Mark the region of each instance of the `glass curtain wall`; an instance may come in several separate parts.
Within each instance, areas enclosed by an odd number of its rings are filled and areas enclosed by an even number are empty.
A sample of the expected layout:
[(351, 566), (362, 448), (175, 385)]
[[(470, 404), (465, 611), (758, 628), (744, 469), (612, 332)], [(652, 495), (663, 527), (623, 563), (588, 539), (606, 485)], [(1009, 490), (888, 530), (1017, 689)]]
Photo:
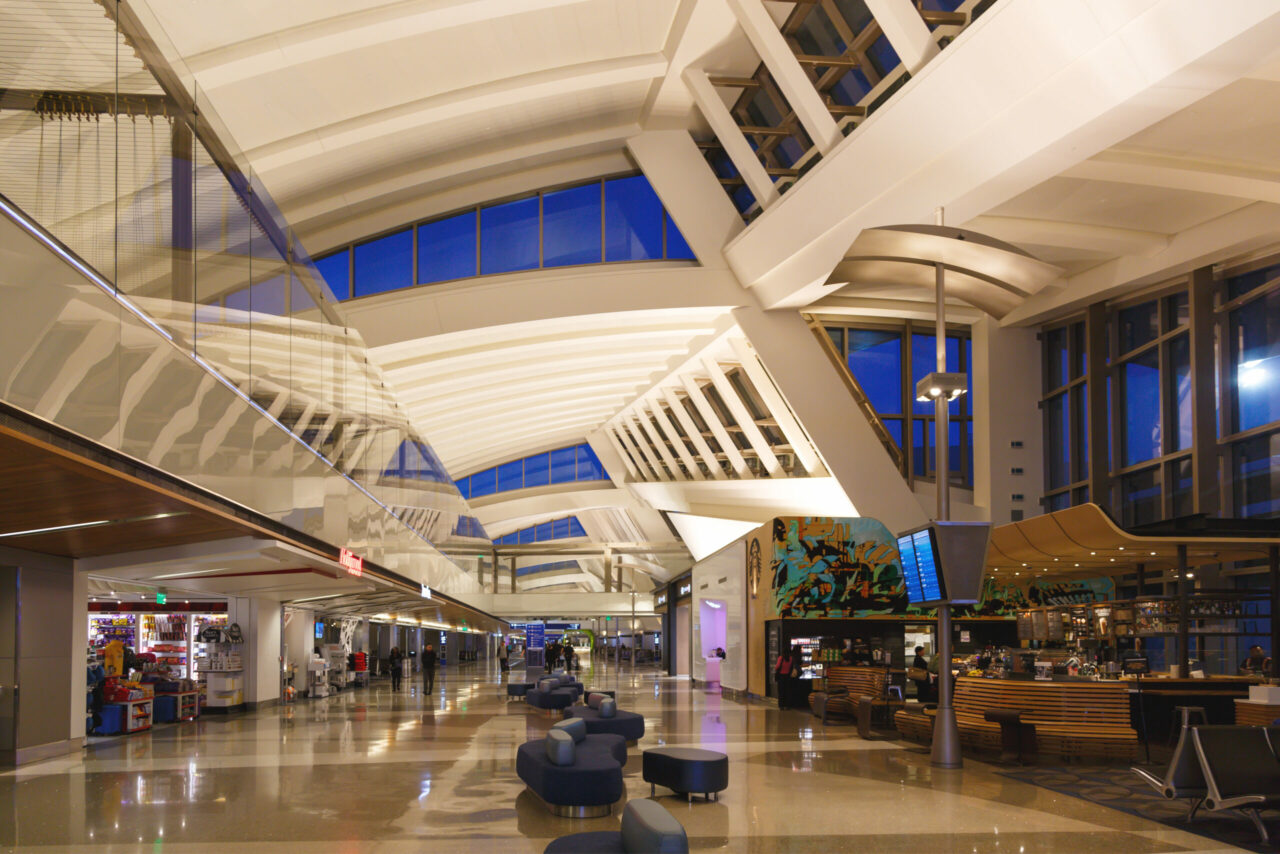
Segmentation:
[[(907, 478), (933, 480), (936, 476), (936, 436), (933, 404), (915, 400), (915, 383), (936, 368), (935, 336), (932, 325), (914, 325), (909, 321), (903, 325), (859, 324), (824, 321), (824, 327), (847, 367), (898, 446), (909, 453), (904, 454)], [(973, 423), (970, 392), (949, 403), (949, 462), (951, 483), (962, 488), (973, 488)], [(956, 328), (948, 331), (946, 346), (947, 371), (968, 373), (968, 388), (973, 389), (971, 337), (967, 329)]]
[(376, 563), (426, 576), (443, 592), (472, 590), (472, 583), (429, 542), (448, 535), (467, 505), (366, 356), (362, 340), (344, 324), (326, 284), (229, 138), (187, 69), (167, 66), (161, 50), (134, 46), (165, 42), (164, 32), (142, 32), (127, 3), (44, 0), (7, 6), (0, 66), (0, 183), (7, 240), (19, 240), (32, 265), (53, 252), (65, 258), (67, 275), (35, 281), (29, 273), (11, 270), (0, 279), (7, 312), (0, 380), (7, 402), (324, 540), (359, 550)]
[[(1045, 510), (1051, 511), (1090, 500), (1088, 384), (1104, 383), (1107, 387), (1105, 425), (1108, 482), (1095, 498), (1127, 527), (1196, 513), (1192, 479), (1197, 455), (1193, 405), (1198, 396), (1214, 402), (1217, 433), (1201, 446), (1212, 455), (1219, 478), (1215, 516), (1274, 517), (1280, 514), (1280, 266), (1274, 259), (1218, 274), (1212, 281), (1213, 311), (1200, 328), (1192, 328), (1189, 280), (1146, 296), (1106, 306), (1106, 364), (1089, 366), (1085, 357), (1085, 323), (1077, 318), (1044, 329)], [(1216, 354), (1212, 383), (1202, 379), (1197, 389), (1191, 356), (1195, 335), (1211, 336)]]
[(547, 190), (523, 197), (494, 202), (424, 221), (327, 253), (315, 263), (332, 293), (345, 300), (421, 285), (485, 275), (599, 263), (697, 259), (644, 175), (629, 175)]

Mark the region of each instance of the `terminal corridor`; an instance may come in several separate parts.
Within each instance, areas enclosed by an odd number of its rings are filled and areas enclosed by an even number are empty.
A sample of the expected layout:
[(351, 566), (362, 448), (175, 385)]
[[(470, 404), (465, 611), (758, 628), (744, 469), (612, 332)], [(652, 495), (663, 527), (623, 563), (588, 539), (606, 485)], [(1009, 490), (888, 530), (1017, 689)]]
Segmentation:
[[(558, 819), (537, 802), (514, 774), (515, 747), (542, 736), (554, 720), (504, 696), (497, 667), (479, 663), (444, 670), (428, 702), (415, 679), (393, 694), (388, 681), (337, 695), (226, 718), (205, 715), (199, 722), (98, 742), (76, 758), (43, 762), (0, 774), (0, 801), (14, 801), (15, 826), (0, 828), (0, 847), (15, 852), (75, 852), (97, 845), (108, 851), (389, 852), (537, 854), (554, 837), (578, 831), (617, 828), (619, 809), (606, 819)], [(639, 778), (639, 751), (659, 745), (705, 746), (730, 756), (730, 784), (717, 801), (687, 803), (659, 787), (658, 798), (686, 826), (691, 851), (812, 853), (843, 852), (1159, 852), (1220, 850), (1209, 840), (1004, 777), (987, 764), (969, 759), (962, 771), (933, 770), (922, 748), (891, 740), (863, 741), (852, 726), (823, 725), (807, 712), (740, 703), (643, 667), (618, 669), (598, 662), (584, 667), (583, 682), (618, 689), (621, 706), (644, 713), (648, 730), (625, 767), (626, 800), (649, 797), (649, 786)]]

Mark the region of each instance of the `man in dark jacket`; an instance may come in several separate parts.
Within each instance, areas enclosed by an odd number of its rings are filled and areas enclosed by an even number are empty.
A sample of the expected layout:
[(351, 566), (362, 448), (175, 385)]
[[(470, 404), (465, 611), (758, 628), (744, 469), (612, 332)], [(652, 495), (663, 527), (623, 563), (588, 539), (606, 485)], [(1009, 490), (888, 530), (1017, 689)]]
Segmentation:
[(425, 690), (428, 694), (433, 692), (437, 660), (437, 656), (432, 644), (427, 644), (422, 654), (421, 665), (423, 673)]

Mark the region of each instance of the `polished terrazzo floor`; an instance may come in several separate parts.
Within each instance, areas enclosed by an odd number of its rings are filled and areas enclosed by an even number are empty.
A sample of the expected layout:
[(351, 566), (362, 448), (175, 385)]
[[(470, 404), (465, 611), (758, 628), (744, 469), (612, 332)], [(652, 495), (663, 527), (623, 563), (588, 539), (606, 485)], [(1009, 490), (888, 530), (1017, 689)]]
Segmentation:
[[(524, 787), (514, 771), (515, 747), (555, 722), (518, 702), (507, 703), (495, 668), (473, 664), (446, 670), (427, 699), (416, 683), (392, 694), (388, 684), (230, 718), (213, 717), (94, 745), (74, 759), (55, 760), (0, 774), (0, 849), (6, 851), (291, 852), (467, 852), (538, 853), (555, 836), (578, 831), (616, 828), (619, 815), (586, 821), (552, 817)], [(647, 733), (624, 770), (628, 798), (649, 798), (650, 787), (640, 779), (639, 750), (660, 744), (709, 747), (730, 755), (731, 783), (718, 802), (686, 802), (659, 790), (658, 799), (685, 824), (694, 851), (755, 852), (1017, 852), (1157, 852), (1230, 850), (1201, 837), (1001, 776), (993, 766), (967, 759), (963, 771), (935, 771), (921, 747), (892, 741), (863, 741), (847, 726), (825, 726), (806, 713), (738, 703), (643, 668), (614, 670), (598, 663), (581, 677), (586, 684), (618, 688), (621, 707), (644, 713)]]

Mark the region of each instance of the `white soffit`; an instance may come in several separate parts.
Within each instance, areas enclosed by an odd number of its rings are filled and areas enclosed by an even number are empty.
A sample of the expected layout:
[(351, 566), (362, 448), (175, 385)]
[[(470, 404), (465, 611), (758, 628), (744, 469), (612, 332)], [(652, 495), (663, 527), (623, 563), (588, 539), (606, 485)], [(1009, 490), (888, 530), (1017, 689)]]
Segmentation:
[(696, 561), (700, 561), (724, 547), (740, 537), (760, 526), (759, 522), (746, 520), (728, 519), (681, 513), (668, 513), (668, 518), (675, 527)]

